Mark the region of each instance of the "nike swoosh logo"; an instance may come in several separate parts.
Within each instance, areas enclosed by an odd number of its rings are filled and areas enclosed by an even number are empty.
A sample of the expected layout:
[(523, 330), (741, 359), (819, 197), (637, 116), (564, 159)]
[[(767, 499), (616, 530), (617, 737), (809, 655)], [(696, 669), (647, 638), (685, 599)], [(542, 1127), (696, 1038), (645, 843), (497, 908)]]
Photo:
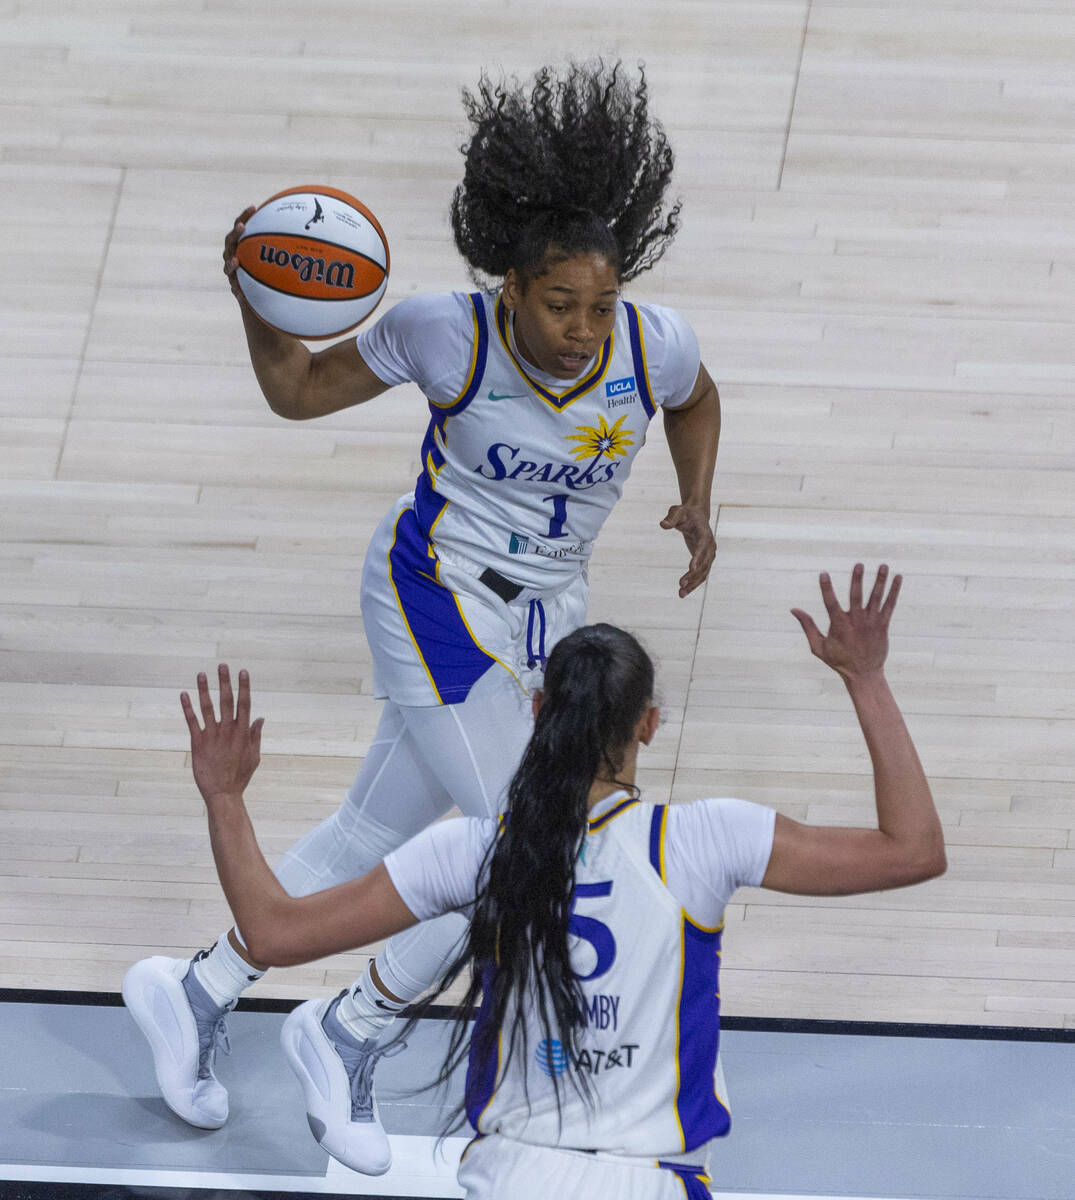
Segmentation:
[[(372, 997), (374, 1004), (379, 1008), (386, 1011), (394, 1013), (397, 1011), (396, 1007), (386, 1003), (377, 997)], [(356, 997), (363, 993), (360, 985), (356, 985), (353, 990), (353, 996)]]
[(497, 394), (491, 388), (487, 394), (487, 398), (491, 401), (498, 401), (510, 399), (521, 399), (525, 398), (525, 394)]

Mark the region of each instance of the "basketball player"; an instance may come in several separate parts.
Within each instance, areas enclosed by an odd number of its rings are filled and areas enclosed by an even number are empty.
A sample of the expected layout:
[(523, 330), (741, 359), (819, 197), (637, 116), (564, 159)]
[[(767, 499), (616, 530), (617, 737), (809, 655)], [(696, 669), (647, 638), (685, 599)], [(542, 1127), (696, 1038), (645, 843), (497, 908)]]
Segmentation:
[[(250, 722), (249, 679), (241, 672), (236, 707), (226, 666), (220, 668), (221, 718), (216, 718), (205, 675), (198, 677), (202, 728), (188, 695), (183, 695), (195, 777), (207, 805), (213, 850), (224, 892), (256, 959), (290, 965), (358, 946), (449, 910), (472, 914), (467, 939), (444, 984), (467, 966), (472, 980), (462, 1011), (482, 998), (470, 1044), (464, 1106), (475, 1132), (457, 1175), (468, 1197), (520, 1200), (606, 1195), (622, 1200), (707, 1199), (706, 1144), (730, 1129), (728, 1106), (714, 1087), (719, 1031), (719, 951), (724, 908), (737, 886), (760, 886), (794, 894), (840, 895), (908, 885), (945, 870), (944, 839), (927, 780), (883, 672), (889, 624), (901, 583), (882, 566), (864, 603), (862, 564), (853, 569), (849, 608), (842, 610), (827, 574), (820, 584), (831, 627), (824, 636), (807, 613), (794, 609), (813, 653), (843, 677), (872, 758), (878, 828), (810, 827), (739, 799), (708, 800), (670, 807), (642, 804), (634, 785), (637, 751), (657, 730), (652, 663), (632, 636), (607, 624), (580, 628), (560, 641), (548, 660), (544, 690), (534, 695), (535, 730), (510, 787), (506, 820), (458, 819), (437, 824), (392, 853), (367, 875), (328, 891), (293, 899), (261, 857), (242, 796), (258, 761), (262, 721)], [(287, 1017), (281, 1037), (303, 1086), (311, 1128), (329, 1127), (319, 1141), (331, 1153), (347, 1161), (346, 1129), (333, 1121), (339, 1095), (349, 1096), (349, 1079), (333, 1043), (346, 990), (332, 1001), (308, 1001)], [(459, 1021), (441, 1079), (465, 1054), (466, 1025)]]
[[(416, 487), (386, 515), (366, 554), (360, 604), (379, 696), (387, 700), (376, 736), (342, 808), (285, 854), (276, 871), (286, 891), (298, 897), (359, 876), (454, 805), (476, 818), (496, 815), (532, 728), (531, 699), (553, 645), (586, 620), (587, 563), (599, 530), (619, 496), (651, 419), (661, 410), (681, 496), (659, 523), (682, 534), (691, 558), (677, 589), (685, 597), (705, 581), (715, 556), (709, 499), (720, 428), (719, 398), (688, 322), (669, 308), (621, 301), (620, 288), (658, 260), (675, 233), (679, 206), (662, 207), (674, 160), (665, 134), (648, 116), (646, 82), (600, 64), (538, 73), (532, 85), (481, 83), (464, 97), (473, 132), (451, 213), (455, 243), (474, 276), (495, 284), (495, 290), (417, 297), (400, 302), (366, 333), (317, 353), (258, 320), (235, 285), (236, 245), (252, 208), (242, 214), (225, 241), (225, 268), (240, 305), (254, 371), (273, 411), (291, 419), (314, 418), (371, 400), (392, 386), (414, 380), (427, 396), (431, 414)], [(265, 967), (235, 929), (192, 961), (155, 957), (134, 965), (124, 983), (124, 999), (152, 1047), (162, 1095), (176, 1113), (195, 1126), (217, 1128), (227, 1119), (227, 1095), (212, 1069), (224, 1016)], [(351, 1165), (374, 1175), (389, 1169), (391, 1152), (373, 1106), (372, 1071), (392, 1017), (436, 982), (466, 928), (455, 914), (390, 943), (338, 1006), (334, 1034), (355, 1086), (339, 1117), (350, 1125)]]

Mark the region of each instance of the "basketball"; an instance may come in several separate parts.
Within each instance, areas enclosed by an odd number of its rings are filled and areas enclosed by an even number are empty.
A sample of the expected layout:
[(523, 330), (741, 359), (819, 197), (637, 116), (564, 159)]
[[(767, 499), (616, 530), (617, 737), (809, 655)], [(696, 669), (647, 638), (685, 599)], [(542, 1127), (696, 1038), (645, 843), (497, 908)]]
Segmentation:
[(375, 215), (357, 199), (338, 189), (309, 186), (289, 189), (272, 196), (251, 215), (237, 249), (239, 287), (256, 314), (269, 325), (288, 334), (311, 339), (329, 338), (355, 328), (375, 310), (386, 290), (390, 261), (387, 239)]

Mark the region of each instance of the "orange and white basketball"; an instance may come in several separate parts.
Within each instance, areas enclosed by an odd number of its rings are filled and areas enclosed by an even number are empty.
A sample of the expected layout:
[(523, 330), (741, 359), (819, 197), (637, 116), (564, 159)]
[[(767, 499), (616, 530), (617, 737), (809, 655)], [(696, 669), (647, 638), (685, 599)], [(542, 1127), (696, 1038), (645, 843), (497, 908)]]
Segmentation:
[(329, 338), (354, 328), (374, 311), (386, 290), (390, 264), (388, 242), (376, 217), (356, 198), (335, 188), (297, 187), (276, 194), (259, 207), (247, 223), (237, 248), (239, 288), (258, 316), (268, 324), (284, 332), (309, 339)]

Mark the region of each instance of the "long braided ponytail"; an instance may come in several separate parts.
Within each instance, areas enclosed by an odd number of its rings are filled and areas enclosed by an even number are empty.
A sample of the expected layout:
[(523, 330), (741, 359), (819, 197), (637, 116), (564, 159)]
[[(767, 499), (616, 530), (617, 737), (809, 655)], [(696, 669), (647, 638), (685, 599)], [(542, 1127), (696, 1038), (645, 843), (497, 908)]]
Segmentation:
[[(583, 993), (570, 961), (569, 926), (575, 881), (575, 864), (587, 830), (589, 793), (596, 778), (615, 783), (638, 726), (652, 700), (655, 668), (634, 636), (606, 623), (578, 629), (556, 644), (546, 666), (543, 702), (536, 716), (534, 732), (508, 791), (509, 813), (488, 857), (465, 945), (438, 989), (438, 996), (469, 965), (472, 973), (461, 1011), (468, 1012), (481, 996), (482, 1008), (470, 1051), (472, 1065), (498, 1061), (501, 1072), (516, 1054), (529, 1061), (525, 1009), (531, 1005), (546, 1042), (558, 1041), (570, 1056), (577, 1050), (577, 1035), (585, 1024)], [(455, 1028), (440, 1079), (445, 1080), (468, 1052), (466, 1026), (460, 1021)], [(465, 1102), (469, 1108), (482, 1071), (470, 1071)], [(559, 1082), (553, 1074), (559, 1106)]]

